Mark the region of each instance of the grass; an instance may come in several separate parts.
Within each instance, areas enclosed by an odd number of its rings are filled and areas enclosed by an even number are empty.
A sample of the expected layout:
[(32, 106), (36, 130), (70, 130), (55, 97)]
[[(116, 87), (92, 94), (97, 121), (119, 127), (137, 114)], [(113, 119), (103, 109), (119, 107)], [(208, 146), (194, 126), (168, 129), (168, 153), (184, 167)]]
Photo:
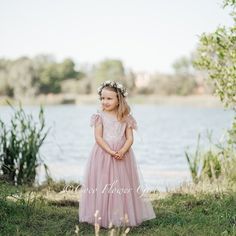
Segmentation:
[[(211, 192), (202, 192), (198, 191), (194, 192), (186, 191), (182, 189), (177, 191), (169, 192), (162, 196), (159, 194), (153, 202), (154, 209), (158, 218), (152, 220), (143, 222), (140, 226), (131, 228), (127, 235), (197, 235), (236, 235), (236, 192), (230, 190), (223, 192), (219, 191)], [(79, 235), (94, 235), (94, 226), (86, 223), (78, 223), (78, 210), (79, 204), (78, 200), (72, 198), (66, 199), (64, 195), (61, 199), (53, 200), (51, 192), (51, 198), (46, 199), (46, 193), (33, 192), (33, 189), (26, 189), (23, 187), (17, 187), (1, 182), (0, 187), (0, 235), (64, 235), (75, 235), (76, 224), (79, 226)], [(100, 229), (99, 235), (112, 235), (109, 230), (104, 229)], [(55, 196), (61, 194), (54, 192)]]

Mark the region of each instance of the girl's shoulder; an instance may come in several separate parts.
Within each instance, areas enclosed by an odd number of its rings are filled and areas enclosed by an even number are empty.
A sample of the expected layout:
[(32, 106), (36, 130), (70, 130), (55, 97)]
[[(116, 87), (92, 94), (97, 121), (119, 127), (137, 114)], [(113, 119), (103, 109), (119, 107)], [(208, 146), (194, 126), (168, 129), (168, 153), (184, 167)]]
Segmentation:
[(96, 112), (91, 115), (90, 121), (90, 125), (91, 127), (95, 125), (103, 123), (102, 122), (102, 114), (100, 110), (97, 110)]
[(127, 115), (125, 120), (128, 126), (129, 127), (134, 129), (137, 130), (138, 128), (136, 119), (134, 118), (132, 114), (129, 114)]

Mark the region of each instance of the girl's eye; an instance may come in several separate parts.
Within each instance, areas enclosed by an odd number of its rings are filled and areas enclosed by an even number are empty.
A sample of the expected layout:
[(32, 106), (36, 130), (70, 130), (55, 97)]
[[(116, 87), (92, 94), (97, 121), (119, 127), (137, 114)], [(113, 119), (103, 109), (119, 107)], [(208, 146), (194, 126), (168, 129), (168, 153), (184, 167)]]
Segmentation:
[[(101, 96), (101, 100), (104, 100), (106, 98), (102, 97)], [(112, 100), (112, 98), (107, 98), (107, 100)]]

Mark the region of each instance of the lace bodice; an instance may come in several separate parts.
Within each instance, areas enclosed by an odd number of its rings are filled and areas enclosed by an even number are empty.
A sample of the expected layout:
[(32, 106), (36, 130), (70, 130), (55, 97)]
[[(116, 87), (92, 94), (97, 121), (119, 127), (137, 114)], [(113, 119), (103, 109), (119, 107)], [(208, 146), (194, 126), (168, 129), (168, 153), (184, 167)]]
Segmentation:
[(105, 112), (101, 111), (98, 110), (97, 113), (96, 113), (91, 116), (90, 125), (91, 126), (102, 124), (103, 128), (103, 138), (108, 141), (112, 140), (115, 141), (119, 141), (125, 138), (125, 130), (127, 126), (137, 130), (137, 123), (133, 116), (130, 113), (123, 122), (118, 121), (117, 118)]

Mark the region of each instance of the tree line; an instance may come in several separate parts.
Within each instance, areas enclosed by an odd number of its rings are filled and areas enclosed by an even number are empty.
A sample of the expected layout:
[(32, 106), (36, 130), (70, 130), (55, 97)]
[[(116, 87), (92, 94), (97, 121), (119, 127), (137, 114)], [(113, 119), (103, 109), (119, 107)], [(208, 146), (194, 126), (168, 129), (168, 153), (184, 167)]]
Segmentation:
[[(38, 55), (32, 58), (28, 57), (22, 57), (12, 60), (4, 58), (0, 59), (0, 96), (8, 96), (16, 99), (26, 97), (36, 96), (42, 94), (70, 93), (77, 94), (90, 94), (95, 92), (100, 83), (106, 80), (116, 80), (123, 83), (127, 87), (131, 94), (154, 94), (169, 95), (173, 94), (182, 95), (187, 95), (197, 93), (199, 87), (204, 86), (204, 93), (211, 92), (211, 88), (204, 85), (202, 78), (192, 67), (192, 59), (185, 57), (177, 59), (173, 66), (175, 74), (162, 74), (156, 73), (151, 75), (147, 74), (145, 79), (144, 75), (135, 72), (126, 68), (121, 60), (113, 59), (107, 59), (102, 61), (95, 65), (83, 65), (78, 67), (72, 59), (67, 58), (59, 62), (51, 55)], [(139, 77), (144, 84), (137, 84)]]

